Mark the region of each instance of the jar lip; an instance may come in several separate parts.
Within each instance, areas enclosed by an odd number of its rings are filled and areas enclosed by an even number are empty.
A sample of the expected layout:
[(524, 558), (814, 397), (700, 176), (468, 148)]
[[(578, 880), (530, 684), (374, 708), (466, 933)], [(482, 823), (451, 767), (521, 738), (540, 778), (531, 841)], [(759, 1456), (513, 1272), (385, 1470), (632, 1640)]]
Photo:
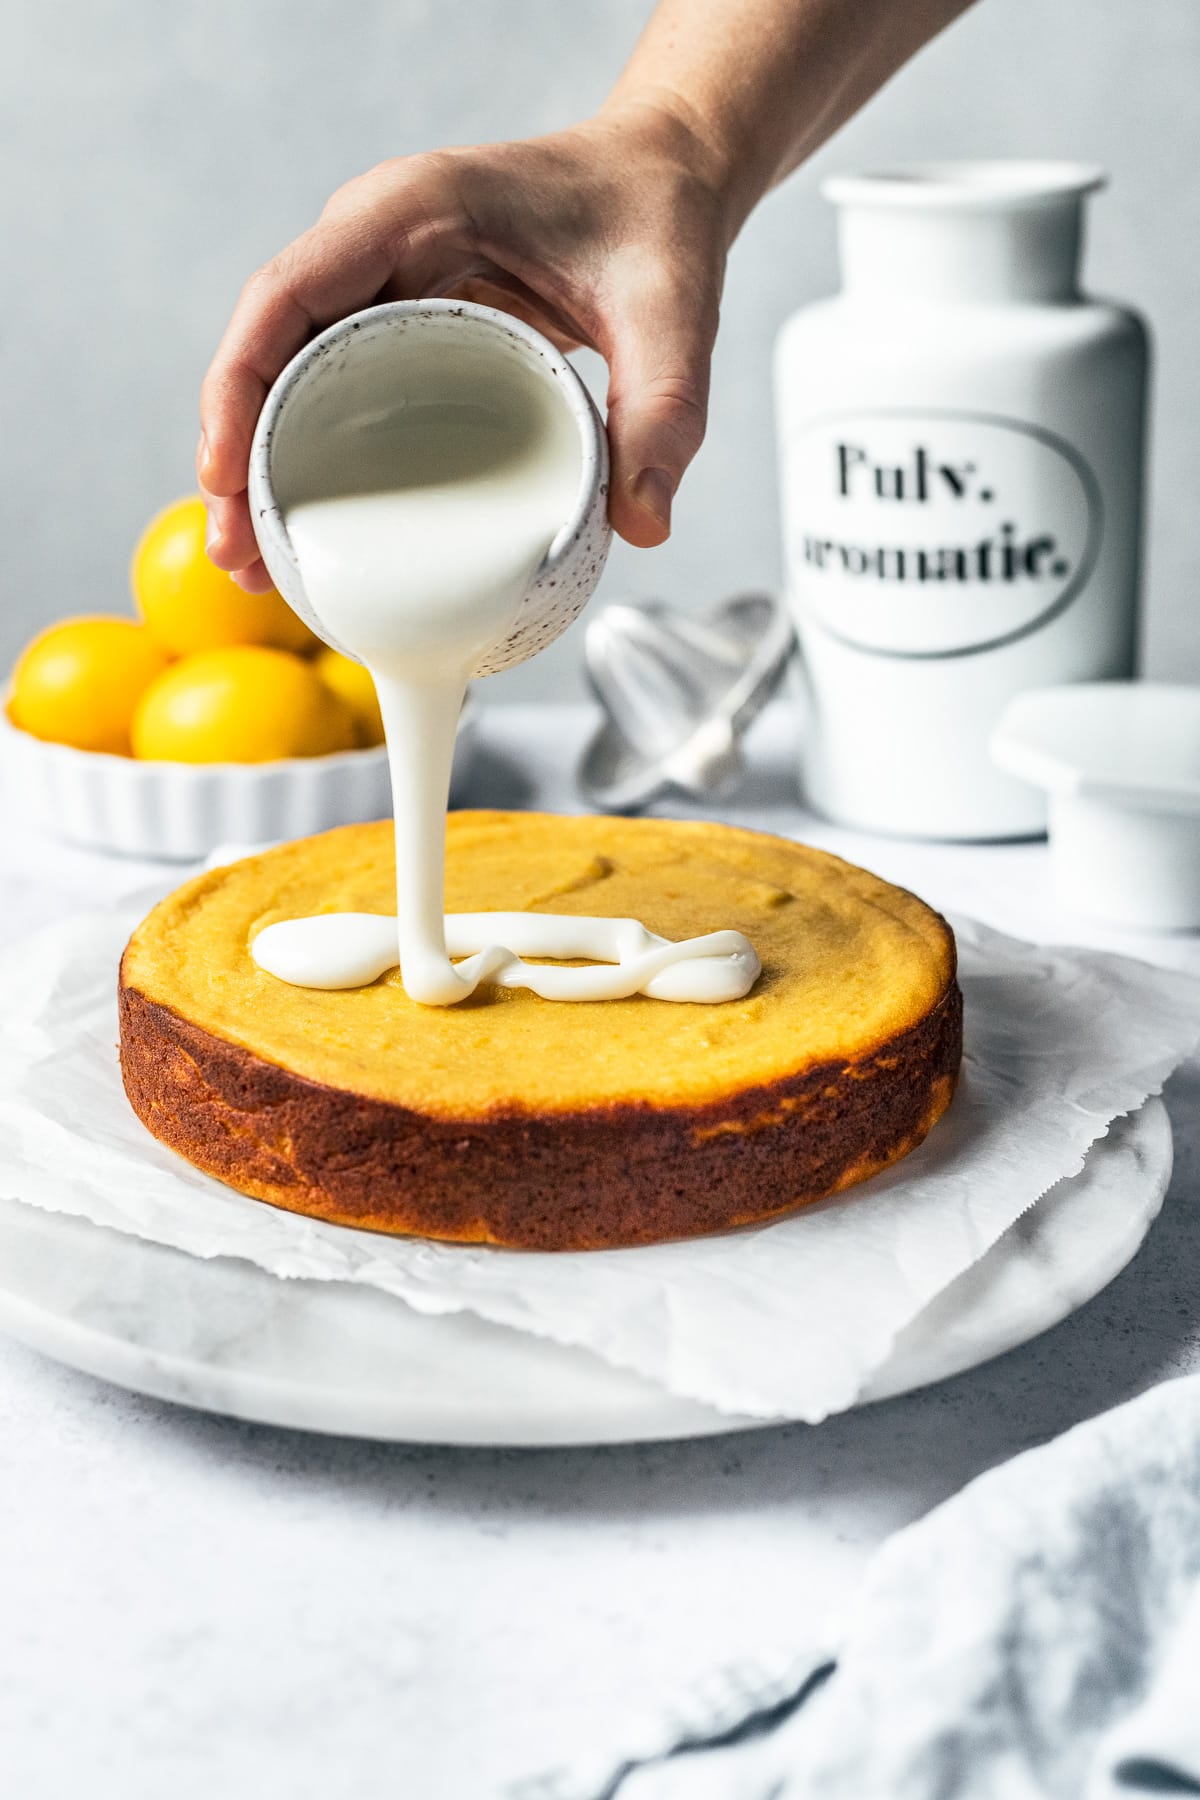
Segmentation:
[(835, 205), (908, 210), (1009, 211), (1077, 200), (1107, 184), (1106, 171), (1095, 165), (1063, 161), (998, 159), (991, 160), (920, 162), (880, 170), (834, 175), (821, 183), (821, 194)]

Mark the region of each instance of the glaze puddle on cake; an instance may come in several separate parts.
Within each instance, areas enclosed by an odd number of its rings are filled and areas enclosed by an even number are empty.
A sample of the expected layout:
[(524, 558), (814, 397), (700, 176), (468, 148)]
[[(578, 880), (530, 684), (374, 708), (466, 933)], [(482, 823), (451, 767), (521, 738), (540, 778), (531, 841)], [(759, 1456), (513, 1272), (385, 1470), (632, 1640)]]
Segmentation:
[[(453, 381), (453, 346), (441, 352), (446, 381), (439, 390), (436, 364), (405, 402), (381, 406), (370, 377), (348, 360), (341, 371), (342, 409), (333, 444), (316, 440), (301, 462), (298, 492), (287, 499), (286, 522), (309, 601), (331, 637), (362, 660), (376, 683), (387, 739), (395, 820), (397, 916), (329, 914), (277, 922), (255, 936), (251, 954), (263, 970), (293, 984), (325, 989), (365, 985), (398, 964), (406, 994), (423, 1005), (450, 1005), (469, 997), (481, 983), (530, 989), (546, 1000), (606, 1000), (641, 992), (660, 999), (709, 1003), (741, 998), (761, 972), (754, 946), (738, 931), (718, 931), (670, 944), (631, 920), (497, 913), (444, 919), (445, 817), (458, 716), (468, 680), (479, 662), (510, 630), (530, 581), (574, 504), (580, 477), (580, 450), (573, 419), (554, 391), (518, 379), (518, 366), (501, 363), (465, 397)], [(521, 957), (589, 960), (595, 967), (549, 967), (524, 962)]]
[[(761, 970), (757, 956), (741, 932), (724, 930), (673, 943), (631, 919), (508, 912), (447, 914), (444, 921), (447, 956), (479, 959), (475, 983), (485, 980), (499, 986), (526, 988), (546, 1000), (617, 1000), (639, 993), (663, 1000), (721, 1002), (743, 997)], [(261, 968), (295, 985), (330, 990), (366, 986), (398, 965), (396, 917), (375, 914), (337, 913), (277, 922), (257, 935), (252, 951)], [(521, 962), (522, 955), (553, 959), (598, 961), (602, 966), (584, 969)], [(268, 930), (271, 934), (268, 959), (259, 949)], [(494, 947), (497, 934), (505, 939), (504, 948)], [(586, 977), (587, 993), (580, 993), (581, 976)]]

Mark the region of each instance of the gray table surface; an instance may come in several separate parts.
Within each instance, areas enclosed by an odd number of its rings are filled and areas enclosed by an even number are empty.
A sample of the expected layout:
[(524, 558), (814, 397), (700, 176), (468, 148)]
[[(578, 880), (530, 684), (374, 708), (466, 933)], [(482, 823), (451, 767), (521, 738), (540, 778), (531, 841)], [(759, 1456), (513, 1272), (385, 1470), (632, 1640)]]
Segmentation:
[[(998, 1362), (925, 1392), (826, 1422), (681, 1444), (587, 1451), (436, 1451), (315, 1437), (194, 1414), (106, 1386), (0, 1338), (0, 1783), (13, 1796), (196, 1800), (247, 1796), (464, 1797), (499, 1795), (515, 1777), (609, 1743), (616, 1746), (713, 1666), (818, 1633), (842, 1614), (864, 1561), (880, 1541), (992, 1464), (1170, 1376), (1200, 1367), (1200, 1213), (1197, 1208), (1200, 1066), (1190, 1064), (1168, 1086), (1178, 1163), (1165, 1210), (1132, 1267), (1074, 1318)], [(1130, 939), (1058, 914), (1049, 891), (1044, 845), (953, 848), (862, 839), (814, 820), (796, 802), (788, 715), (777, 706), (755, 727), (751, 781), (725, 815), (834, 847), (948, 905), (1028, 936), (1099, 944), (1200, 971), (1197, 939)], [(187, 871), (72, 852), (36, 834), (11, 794), (0, 805), (8, 847), (0, 876), (0, 921), (8, 939), (40, 922), (155, 882), (165, 890)], [(482, 804), (578, 807), (569, 772), (589, 724), (582, 709), (508, 708), (485, 715), (473, 798)]]

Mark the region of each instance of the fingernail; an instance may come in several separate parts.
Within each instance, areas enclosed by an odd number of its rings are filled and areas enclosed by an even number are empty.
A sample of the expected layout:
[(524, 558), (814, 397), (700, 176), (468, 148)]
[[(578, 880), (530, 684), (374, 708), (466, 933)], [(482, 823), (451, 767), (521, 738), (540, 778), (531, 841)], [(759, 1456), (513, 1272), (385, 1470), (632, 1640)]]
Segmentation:
[(669, 527), (670, 523), (672, 502), (675, 490), (675, 481), (665, 469), (651, 468), (642, 471), (633, 484), (632, 492), (637, 503), (663, 525)]
[(196, 454), (196, 463), (198, 471), (202, 471), (207, 467), (209, 460), (209, 449), (206, 434), (202, 431), (199, 438)]
[(219, 541), (221, 533), (213, 514), (209, 513), (206, 515), (205, 536), (205, 552), (210, 554)]

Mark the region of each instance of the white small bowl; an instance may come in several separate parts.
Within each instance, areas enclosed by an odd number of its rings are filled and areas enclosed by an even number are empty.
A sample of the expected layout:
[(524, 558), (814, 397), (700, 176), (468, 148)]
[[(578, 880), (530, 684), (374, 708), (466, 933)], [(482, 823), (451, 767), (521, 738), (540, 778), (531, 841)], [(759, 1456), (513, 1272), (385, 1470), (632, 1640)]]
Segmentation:
[[(21, 802), (40, 829), (73, 844), (100, 851), (148, 859), (195, 861), (225, 843), (248, 844), (310, 835), (335, 826), (389, 816), (391, 803), (386, 751), (381, 747), (253, 764), (192, 764), (134, 759), (42, 741), (15, 727), (0, 708), (0, 768), (7, 791)], [(451, 797), (457, 799), (474, 743), (474, 708), (468, 703), (460, 722)]]
[(1047, 791), (1051, 867), (1059, 901), (1074, 911), (1134, 930), (1200, 930), (1200, 688), (1144, 682), (1111, 681), (1068, 685), (1025, 692), (1009, 704), (992, 738), (991, 751), (1000, 768)]

